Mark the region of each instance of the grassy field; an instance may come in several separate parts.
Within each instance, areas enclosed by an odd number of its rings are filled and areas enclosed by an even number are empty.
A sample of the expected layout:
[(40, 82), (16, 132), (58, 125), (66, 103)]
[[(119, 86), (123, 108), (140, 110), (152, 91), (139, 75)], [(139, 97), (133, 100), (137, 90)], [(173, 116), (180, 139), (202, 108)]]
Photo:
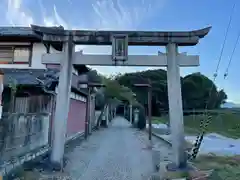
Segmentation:
[[(215, 172), (213, 176), (215, 176), (214, 180), (215, 179), (222, 180), (239, 180), (240, 178), (240, 156), (229, 157), (227, 156), (222, 157), (214, 155), (215, 154), (211, 154), (207, 155), (204, 155), (198, 156), (198, 158), (192, 162), (198, 169), (205, 171), (203, 170), (214, 170)], [(218, 178), (215, 177), (217, 176)], [(214, 178), (209, 178), (212, 179)]]
[[(213, 133), (218, 133), (227, 137), (236, 138), (234, 139), (240, 138), (240, 112), (224, 111), (218, 111), (220, 112), (215, 112), (211, 114), (212, 118), (211, 117), (211, 122), (208, 127), (207, 130), (208, 133), (215, 132)], [(200, 122), (204, 117), (205, 116), (198, 114), (200, 115), (192, 115), (184, 116), (184, 122), (185, 132), (188, 134), (196, 134), (201, 131), (200, 130)], [(161, 117), (153, 117), (152, 122), (156, 124), (161, 123), (167, 123), (169, 118), (168, 116), (165, 116)]]
[[(213, 176), (207, 179), (214, 180), (240, 180), (240, 155), (236, 156), (217, 156), (213, 154), (209, 154), (207, 155), (200, 155), (194, 160), (191, 162), (201, 171), (206, 171), (213, 170)], [(217, 111), (212, 111), (211, 114), (212, 118), (211, 122), (208, 127), (207, 132), (209, 133), (211, 132), (218, 133), (225, 136), (233, 138), (240, 138), (240, 113), (239, 108), (233, 111), (229, 110)], [(196, 134), (201, 131), (199, 127), (201, 119), (204, 117), (200, 115), (192, 115), (184, 116), (184, 126), (186, 134)], [(169, 119), (168, 115), (161, 117), (153, 117), (153, 123), (159, 124), (160, 123), (168, 123)]]
[(191, 179), (198, 177), (199, 179), (205, 179), (207, 178), (199, 178), (205, 176), (209, 177), (207, 179), (210, 180), (239, 180), (240, 178), (240, 156), (230, 157), (220, 157), (213, 154), (208, 154), (210, 155), (204, 155), (200, 156), (195, 160), (191, 162), (193, 166), (197, 168), (197, 171), (181, 172), (182, 171), (176, 172), (172, 171), (166, 172), (165, 178), (166, 176), (170, 179), (183, 177), (187, 177)]

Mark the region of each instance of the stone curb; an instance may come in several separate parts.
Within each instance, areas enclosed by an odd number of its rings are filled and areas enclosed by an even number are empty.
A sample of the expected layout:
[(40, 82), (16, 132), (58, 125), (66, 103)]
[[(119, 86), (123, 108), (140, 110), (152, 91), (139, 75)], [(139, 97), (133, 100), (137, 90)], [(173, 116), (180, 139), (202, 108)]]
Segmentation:
[(152, 135), (160, 139), (169, 145), (172, 146), (172, 143), (168, 140), (164, 138), (156, 133), (152, 132)]
[[(164, 138), (160, 135), (159, 135), (156, 133), (152, 132), (152, 135), (158, 138), (163, 141), (167, 144), (172, 147), (172, 142)], [(189, 152), (186, 150), (187, 155), (190, 156), (191, 155), (190, 152)]]
[(19, 167), (25, 163), (30, 161), (34, 159), (47, 153), (50, 149), (50, 147), (49, 146), (45, 146), (43, 147), (37, 151), (33, 151), (26, 153), (26, 154), (15, 159), (14, 162), (10, 160), (4, 163), (0, 168), (0, 180), (2, 177), (2, 179), (6, 176), (13, 170)]

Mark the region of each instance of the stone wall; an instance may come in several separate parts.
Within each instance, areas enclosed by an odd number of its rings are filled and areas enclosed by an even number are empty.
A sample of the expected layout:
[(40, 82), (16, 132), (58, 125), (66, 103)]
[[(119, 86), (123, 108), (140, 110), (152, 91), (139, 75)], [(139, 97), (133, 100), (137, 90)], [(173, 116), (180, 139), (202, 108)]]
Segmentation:
[(0, 121), (1, 126), (0, 135), (0, 152), (1, 154), (0, 159), (0, 163), (10, 160), (31, 151), (44, 146), (48, 145), (49, 127), (50, 117), (48, 113), (31, 113), (26, 114), (22, 113), (16, 113), (12, 114), (3, 115), (3, 117)]

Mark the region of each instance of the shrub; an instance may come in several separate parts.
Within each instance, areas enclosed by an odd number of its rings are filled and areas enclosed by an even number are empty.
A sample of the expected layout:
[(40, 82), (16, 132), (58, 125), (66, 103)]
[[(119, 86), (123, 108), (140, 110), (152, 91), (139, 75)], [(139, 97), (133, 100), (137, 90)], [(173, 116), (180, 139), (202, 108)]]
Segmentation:
[(140, 106), (136, 107), (139, 109), (139, 120), (137, 124), (137, 127), (141, 130), (145, 129), (146, 127), (146, 117), (144, 107)]

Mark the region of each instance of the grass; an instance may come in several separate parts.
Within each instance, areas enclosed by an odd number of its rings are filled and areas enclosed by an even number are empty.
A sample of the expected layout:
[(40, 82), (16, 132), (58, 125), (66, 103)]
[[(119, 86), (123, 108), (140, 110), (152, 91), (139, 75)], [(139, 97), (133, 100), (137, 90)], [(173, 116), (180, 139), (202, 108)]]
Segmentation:
[[(193, 161), (194, 166), (198, 168), (200, 170), (206, 171), (207, 170), (214, 170), (213, 176), (218, 176), (218, 179), (221, 180), (236, 180), (240, 179), (240, 156), (235, 156), (231, 157), (225, 156), (217, 156), (213, 154), (208, 154), (210, 155), (199, 155), (197, 159)], [(211, 178), (209, 179), (214, 179), (212, 178)]]
[(156, 124), (163, 123), (165, 124), (168, 123), (168, 119), (165, 117), (152, 117), (152, 123)]
[[(209, 154), (207, 155), (200, 155), (191, 163), (201, 171), (205, 171), (214, 170), (212, 177), (207, 179), (214, 180), (240, 180), (240, 155), (234, 156), (217, 156), (213, 154)], [(218, 133), (225, 136), (233, 138), (240, 138), (240, 112), (238, 111), (233, 112), (228, 110), (223, 110), (225, 111), (211, 112), (212, 118), (211, 122), (209, 125), (207, 131), (209, 133), (213, 132)], [(188, 116), (184, 116), (184, 126), (186, 134), (195, 134), (201, 131), (199, 127), (200, 122), (203, 117), (202, 115), (190, 115)], [(153, 117), (152, 121), (157, 124), (160, 123), (168, 123), (169, 116), (165, 116), (163, 117)]]
[(169, 171), (165, 173), (165, 177), (169, 178), (170, 179), (184, 177), (188, 177), (189, 179), (193, 179), (199, 177), (199, 179), (206, 179), (204, 178), (200, 178), (200, 177), (207, 176), (207, 180), (239, 180), (240, 178), (240, 156), (228, 157), (220, 157), (213, 154), (209, 154), (207, 155), (203, 155), (199, 156), (196, 160), (192, 161), (193, 166), (197, 168), (196, 170), (186, 172), (182, 171)]
[[(235, 139), (240, 138), (240, 113), (233, 113), (229, 111), (224, 111), (224, 113), (222, 112), (216, 112), (211, 114), (212, 118), (210, 124), (209, 124), (207, 129), (207, 133), (218, 133), (227, 137), (230, 137)], [(205, 118), (203, 117), (205, 116), (198, 114), (200, 115), (192, 115), (184, 116), (184, 124), (185, 132), (192, 135), (196, 134), (200, 132), (200, 121)], [(162, 123), (168, 123), (168, 116), (163, 116), (165, 117), (153, 117), (152, 122), (157, 124)]]

